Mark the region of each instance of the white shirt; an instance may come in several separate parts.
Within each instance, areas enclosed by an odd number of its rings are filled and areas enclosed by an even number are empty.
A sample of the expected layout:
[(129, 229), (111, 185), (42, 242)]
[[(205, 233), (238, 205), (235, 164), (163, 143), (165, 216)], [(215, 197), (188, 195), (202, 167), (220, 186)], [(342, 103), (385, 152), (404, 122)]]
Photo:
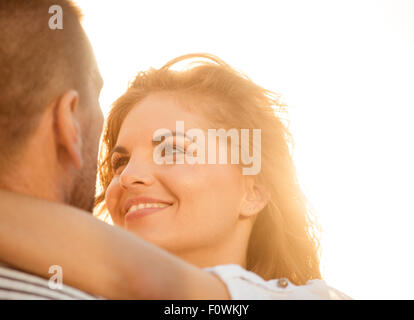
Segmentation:
[(209, 268), (203, 270), (210, 272), (219, 278), (226, 286), (232, 300), (350, 300), (351, 298), (326, 284), (324, 280), (310, 280), (304, 285), (297, 286), (285, 279), (275, 279), (266, 281), (255, 273), (245, 270), (241, 266), (233, 264), (221, 265)]

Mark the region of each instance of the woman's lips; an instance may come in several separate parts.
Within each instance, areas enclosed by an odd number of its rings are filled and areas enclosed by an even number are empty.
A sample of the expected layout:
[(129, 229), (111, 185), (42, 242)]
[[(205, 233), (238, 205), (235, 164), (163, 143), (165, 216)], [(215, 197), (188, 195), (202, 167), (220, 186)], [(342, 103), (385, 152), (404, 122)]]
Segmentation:
[(126, 202), (125, 209), (125, 220), (128, 220), (143, 217), (148, 215), (162, 210), (172, 205), (171, 203), (161, 200), (151, 198), (147, 197), (138, 197), (136, 198), (130, 199)]
[(171, 205), (165, 205), (167, 206), (159, 207), (149, 207), (141, 208), (139, 209), (134, 206), (129, 210), (125, 216), (125, 219), (126, 221), (138, 218), (142, 218), (143, 217), (162, 210), (169, 207)]

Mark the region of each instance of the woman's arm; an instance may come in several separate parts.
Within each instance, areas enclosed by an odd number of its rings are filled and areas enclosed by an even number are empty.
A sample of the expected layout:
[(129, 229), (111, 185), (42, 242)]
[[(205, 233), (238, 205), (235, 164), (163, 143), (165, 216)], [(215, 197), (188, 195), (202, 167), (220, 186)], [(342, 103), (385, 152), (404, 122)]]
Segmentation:
[(111, 226), (95, 218), (88, 213), (70, 206), (0, 190), (0, 260), (25, 271), (49, 278), (49, 266), (58, 265), (62, 267), (64, 283), (96, 295), (111, 299), (228, 299), (228, 294), (224, 284), (214, 276), (186, 262), (118, 227)]

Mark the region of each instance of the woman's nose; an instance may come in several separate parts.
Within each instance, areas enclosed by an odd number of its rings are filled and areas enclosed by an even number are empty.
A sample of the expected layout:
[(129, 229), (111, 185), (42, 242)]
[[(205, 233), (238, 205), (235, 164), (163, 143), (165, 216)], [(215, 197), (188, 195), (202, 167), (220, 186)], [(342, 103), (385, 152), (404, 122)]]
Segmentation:
[(127, 189), (140, 187), (144, 186), (148, 186), (152, 185), (155, 181), (154, 177), (151, 173), (150, 168), (144, 166), (140, 166), (129, 163), (122, 172), (120, 176), (120, 181), (121, 187)]

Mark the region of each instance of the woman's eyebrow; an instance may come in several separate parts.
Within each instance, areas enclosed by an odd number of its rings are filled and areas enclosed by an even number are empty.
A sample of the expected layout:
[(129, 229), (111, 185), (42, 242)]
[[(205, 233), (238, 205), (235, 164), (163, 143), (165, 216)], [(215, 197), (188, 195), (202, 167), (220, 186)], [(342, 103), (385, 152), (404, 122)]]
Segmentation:
[[(166, 132), (159, 135), (153, 138), (152, 142), (153, 146), (159, 145), (161, 143), (166, 139), (170, 137), (179, 136), (181, 136), (187, 139), (191, 140), (191, 138), (183, 132), (179, 132), (173, 131), (171, 132)], [(162, 139), (163, 138), (165, 139)]]
[(110, 153), (110, 156), (111, 158), (114, 153), (128, 154), (128, 152), (126, 148), (122, 146), (115, 146)]

